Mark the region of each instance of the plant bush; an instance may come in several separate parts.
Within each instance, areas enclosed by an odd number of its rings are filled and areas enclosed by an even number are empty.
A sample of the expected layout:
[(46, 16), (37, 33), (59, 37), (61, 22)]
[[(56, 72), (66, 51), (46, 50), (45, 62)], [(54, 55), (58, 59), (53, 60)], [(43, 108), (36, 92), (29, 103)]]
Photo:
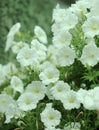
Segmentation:
[(4, 65), (0, 64), (0, 71), (2, 75), (0, 75), (0, 129), (5, 130), (33, 130), (81, 130), (98, 130), (99, 128), (99, 52), (99, 18), (98, 14), (99, 12), (98, 8), (99, 2), (98, 0), (93, 1), (85, 0), (80, 0), (70, 6), (72, 7), (64, 9), (57, 5), (53, 12), (52, 18), (53, 24), (51, 28), (53, 34), (52, 39), (52, 43), (49, 44), (48, 37), (45, 32), (43, 28), (38, 25), (34, 26), (34, 31), (32, 37), (28, 32), (24, 33), (20, 30), (21, 26), (19, 22), (13, 25), (8, 34), (6, 44), (4, 51), (6, 52), (11, 51), (14, 57), (12, 61)]

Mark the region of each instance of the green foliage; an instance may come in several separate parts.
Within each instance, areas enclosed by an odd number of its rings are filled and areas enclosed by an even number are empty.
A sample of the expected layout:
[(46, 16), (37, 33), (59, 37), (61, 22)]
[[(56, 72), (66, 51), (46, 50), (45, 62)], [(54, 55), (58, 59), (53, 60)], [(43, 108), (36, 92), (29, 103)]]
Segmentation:
[(90, 83), (91, 84), (91, 88), (93, 88), (98, 84), (99, 80), (99, 65), (96, 65), (96, 66), (92, 68), (88, 66), (87, 65), (87, 69), (86, 72), (85, 72), (83, 77), (84, 81), (86, 81)]

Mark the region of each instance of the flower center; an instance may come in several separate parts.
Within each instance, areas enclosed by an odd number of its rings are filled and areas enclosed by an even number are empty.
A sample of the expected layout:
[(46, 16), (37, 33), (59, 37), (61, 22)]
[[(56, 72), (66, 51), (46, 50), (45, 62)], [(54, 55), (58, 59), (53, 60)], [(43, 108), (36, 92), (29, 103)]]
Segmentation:
[(72, 96), (70, 99), (69, 97), (69, 102), (72, 103), (74, 103), (74, 98)]
[(32, 104), (31, 103), (29, 99), (28, 99), (25, 101), (26, 105)]
[(49, 119), (52, 120), (54, 119), (54, 116), (53, 115), (49, 115)]
[(35, 88), (34, 91), (35, 93), (39, 93), (40, 91), (40, 89), (39, 88)]
[(69, 56), (66, 52), (64, 55), (65, 58), (68, 58)]
[(59, 92), (62, 92), (62, 88), (58, 87), (60, 88), (57, 88), (58, 93)]
[(92, 28), (93, 30), (97, 30), (97, 25), (93, 25)]
[(6, 100), (4, 99), (2, 99), (2, 104), (5, 104), (6, 102)]

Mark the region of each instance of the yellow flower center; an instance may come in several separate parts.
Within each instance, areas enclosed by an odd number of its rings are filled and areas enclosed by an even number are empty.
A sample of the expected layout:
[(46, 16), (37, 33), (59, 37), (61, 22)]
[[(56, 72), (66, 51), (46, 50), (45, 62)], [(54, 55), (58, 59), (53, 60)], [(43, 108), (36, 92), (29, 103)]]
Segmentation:
[(49, 115), (49, 119), (52, 120), (54, 119), (54, 116), (53, 115)]
[(2, 104), (5, 104), (6, 102), (6, 100), (4, 99), (2, 99)]
[(38, 87), (34, 89), (34, 91), (35, 93), (39, 93), (40, 91), (40, 89)]
[(97, 25), (93, 25), (92, 28), (93, 30), (97, 30)]
[(52, 79), (54, 77), (50, 74), (49, 73), (47, 77), (49, 78), (47, 79)]
[(58, 87), (60, 88), (57, 88), (58, 93), (59, 92), (62, 92), (62, 88)]
[(94, 58), (96, 56), (93, 54), (94, 53), (90, 54), (90, 58)]
[(70, 99), (69, 97), (69, 102), (72, 103), (74, 103), (74, 98), (72, 96)]
[(65, 44), (66, 42), (66, 40), (62, 38), (61, 41), (60, 39), (61, 44)]
[(69, 56), (66, 52), (64, 55), (65, 58), (68, 58)]
[(28, 99), (25, 101), (26, 105), (32, 104), (31, 103), (29, 99)]

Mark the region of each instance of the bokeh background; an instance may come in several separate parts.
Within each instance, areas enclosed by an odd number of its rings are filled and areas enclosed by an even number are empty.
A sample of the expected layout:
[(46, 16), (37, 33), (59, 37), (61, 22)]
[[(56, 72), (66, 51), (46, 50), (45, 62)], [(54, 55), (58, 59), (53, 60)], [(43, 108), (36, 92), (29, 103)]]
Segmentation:
[(24, 32), (31, 32), (32, 34), (35, 25), (39, 25), (40, 26), (45, 30), (47, 34), (49, 39), (51, 39), (51, 28), (50, 28), (52, 24), (52, 15), (53, 7), (54, 9), (58, 2), (59, 3), (61, 7), (66, 7), (72, 5), (70, 4), (75, 2), (75, 0), (0, 0), (0, 64), (6, 64), (12, 58), (10, 54), (10, 52), (4, 53), (4, 49), (6, 40), (6, 37), (12, 25), (18, 22), (22, 23), (21, 24), (21, 30)]

